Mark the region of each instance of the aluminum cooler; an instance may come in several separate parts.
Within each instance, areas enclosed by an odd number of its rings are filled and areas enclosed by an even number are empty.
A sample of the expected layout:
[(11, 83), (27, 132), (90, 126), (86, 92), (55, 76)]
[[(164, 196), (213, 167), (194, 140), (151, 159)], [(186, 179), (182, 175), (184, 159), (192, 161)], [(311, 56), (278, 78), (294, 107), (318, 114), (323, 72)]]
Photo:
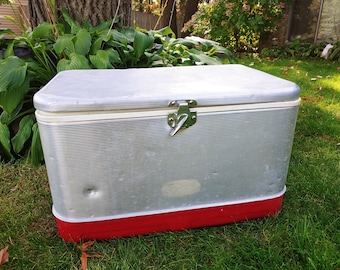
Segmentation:
[(299, 88), (296, 84), (242, 65), (204, 66), (114, 70), (76, 70), (60, 72), (41, 90), (34, 97), (34, 101), (53, 202), (53, 211), (61, 237), (67, 241), (79, 241), (89, 239), (100, 239), (223, 224), (274, 215), (281, 210), (299, 103)]

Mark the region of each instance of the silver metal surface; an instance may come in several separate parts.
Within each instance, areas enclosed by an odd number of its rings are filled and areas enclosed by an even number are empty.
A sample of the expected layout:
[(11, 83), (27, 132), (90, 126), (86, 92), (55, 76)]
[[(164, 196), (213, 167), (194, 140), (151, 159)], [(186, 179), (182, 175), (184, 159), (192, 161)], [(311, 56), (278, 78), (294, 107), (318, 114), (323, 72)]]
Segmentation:
[[(184, 125), (188, 119), (188, 114), (182, 114), (176, 119), (178, 119), (178, 123), (174, 126), (170, 133), (170, 136), (174, 136), (180, 129), (184, 127)], [(171, 117), (172, 119), (172, 116)]]
[[(245, 201), (257, 200), (278, 194), (284, 190), (292, 144), (297, 111), (297, 107), (291, 108), (238, 111), (221, 113), (205, 113), (198, 116), (199, 120), (196, 124), (173, 137), (168, 136), (171, 128), (166, 122), (166, 116), (81, 122), (53, 123), (39, 122), (39, 126), (49, 178), (55, 212), (64, 219), (73, 221), (96, 220), (118, 217), (202, 207), (206, 207), (213, 204), (230, 204)], [(193, 191), (188, 190), (188, 181), (195, 184)], [(176, 187), (175, 191), (165, 192), (172, 185)]]
[[(262, 200), (284, 194), (299, 102), (299, 88), (294, 84), (239, 65), (228, 65), (215, 67), (174, 68), (122, 71), (79, 71), (62, 73), (44, 89), (35, 96), (36, 111), (53, 201), (54, 214), (64, 221), (91, 221), (174, 211)], [(179, 130), (175, 137), (168, 136), (174, 126), (168, 124), (169, 111), (178, 114), (178, 107), (168, 108), (169, 101), (195, 99), (199, 106), (189, 110), (197, 112), (197, 122), (189, 128)]]
[(61, 72), (34, 96), (34, 104), (38, 110), (50, 112), (95, 111), (103, 111), (110, 110), (163, 108), (167, 107), (170, 101), (193, 99), (201, 106), (210, 106), (232, 104), (252, 104), (260, 102), (274, 102), (295, 100), (299, 98), (299, 87), (293, 83), (254, 69), (240, 65), (213, 65), (211, 66), (196, 66), (182, 67), (111, 70), (73, 70)]

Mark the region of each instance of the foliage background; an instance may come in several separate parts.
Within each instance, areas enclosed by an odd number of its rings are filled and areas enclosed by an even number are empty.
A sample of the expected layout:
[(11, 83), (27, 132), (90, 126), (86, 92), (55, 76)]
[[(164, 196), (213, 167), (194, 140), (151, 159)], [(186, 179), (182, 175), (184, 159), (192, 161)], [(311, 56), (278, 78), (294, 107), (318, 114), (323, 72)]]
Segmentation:
[[(43, 156), (38, 128), (34, 114), (33, 95), (42, 87), (58, 72), (69, 69), (104, 69), (140, 67), (151, 67), (210, 64), (221, 64), (222, 60), (218, 57), (223, 55), (231, 61), (232, 57), (230, 52), (216, 42), (199, 38), (190, 37), (186, 38), (176, 38), (172, 30), (168, 27), (155, 31), (130, 28), (112, 28), (119, 18), (101, 22), (97, 27), (86, 21), (80, 26), (70, 17), (66, 11), (62, 10), (63, 17), (57, 22), (44, 22), (32, 30), (28, 29), (24, 34), (13, 39), (5, 39), (0, 43), (2, 56), (0, 60), (0, 105), (2, 109), (0, 117), (0, 149), (1, 159), (6, 161), (26, 157), (36, 165), (43, 160)], [(12, 33), (9, 29), (0, 30), (0, 33)]]
[(234, 51), (241, 51), (254, 52), (258, 50), (260, 40), (264, 39), (271, 33), (275, 31), (278, 23), (283, 17), (286, 11), (286, 7), (291, 1), (267, 0), (243, 0), (245, 1), (233, 0), (226, 1), (220, 0), (214, 0), (207, 4), (205, 3), (200, 4), (199, 10), (185, 26), (183, 31), (188, 30), (194, 34), (220, 42), (221, 44)]

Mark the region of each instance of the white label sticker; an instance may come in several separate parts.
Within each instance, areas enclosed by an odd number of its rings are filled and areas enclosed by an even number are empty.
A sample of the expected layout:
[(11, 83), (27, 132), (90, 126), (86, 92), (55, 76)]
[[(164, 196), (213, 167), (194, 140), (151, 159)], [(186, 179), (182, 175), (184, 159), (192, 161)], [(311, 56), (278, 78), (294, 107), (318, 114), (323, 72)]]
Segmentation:
[(199, 181), (195, 179), (180, 179), (182, 180), (177, 180), (168, 182), (163, 185), (162, 188), (162, 194), (164, 197), (173, 198), (183, 197), (195, 194), (199, 192), (201, 188), (201, 185)]

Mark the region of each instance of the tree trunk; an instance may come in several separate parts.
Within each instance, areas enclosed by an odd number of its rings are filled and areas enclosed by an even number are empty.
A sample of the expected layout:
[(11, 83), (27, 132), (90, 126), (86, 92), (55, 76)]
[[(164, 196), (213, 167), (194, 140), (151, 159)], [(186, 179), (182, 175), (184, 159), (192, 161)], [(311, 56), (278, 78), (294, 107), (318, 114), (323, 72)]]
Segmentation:
[[(187, 0), (186, 3), (184, 10), (185, 10), (182, 28), (186, 22), (188, 22), (191, 18), (197, 11), (198, 10), (198, 6), (199, 0)], [(181, 35), (182, 37), (185, 36), (189, 35), (189, 32), (182, 32)]]
[(29, 13), (30, 23), (32, 28), (46, 21), (48, 21), (48, 17), (46, 8), (45, 7), (45, 1), (43, 0), (30, 0), (28, 3), (29, 9)]
[(163, 23), (166, 25), (164, 26), (169, 26), (176, 35), (176, 37), (178, 33), (177, 28), (177, 20), (176, 5), (176, 1), (174, 0), (162, 0), (161, 3), (161, 5), (168, 3), (164, 10), (163, 15)]
[[(105, 21), (114, 18), (118, 6), (119, 6), (118, 15), (122, 15), (119, 23), (117, 24), (120, 26), (131, 26), (131, 0), (56, 0), (55, 3), (56, 9), (62, 8), (66, 9), (72, 18), (80, 24), (81, 24), (83, 19), (90, 21), (93, 25), (97, 25), (103, 20)], [(29, 0), (29, 10), (31, 19), (31, 23), (32, 27), (36, 26), (41, 23), (48, 20), (47, 12), (44, 3), (48, 2), (45, 0)]]

